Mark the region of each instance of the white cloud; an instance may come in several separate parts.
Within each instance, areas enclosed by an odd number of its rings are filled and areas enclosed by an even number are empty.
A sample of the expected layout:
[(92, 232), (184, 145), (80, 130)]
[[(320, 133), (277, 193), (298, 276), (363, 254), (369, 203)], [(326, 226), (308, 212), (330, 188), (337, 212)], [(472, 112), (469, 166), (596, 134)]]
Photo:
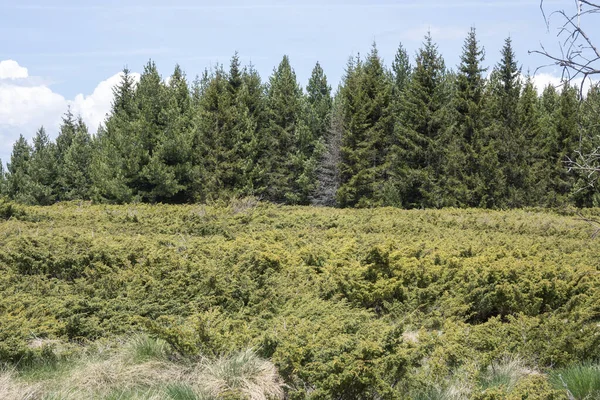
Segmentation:
[[(548, 85), (551, 85), (559, 89), (562, 87), (562, 80), (560, 76), (554, 75), (547, 73), (538, 73), (531, 77), (533, 81), (539, 94), (541, 94)], [(585, 95), (594, 81), (587, 79), (583, 84), (583, 94)], [(580, 88), (582, 83), (582, 78), (574, 78), (570, 84)]]
[[(120, 80), (123, 73), (118, 73), (99, 83), (90, 95), (78, 94), (72, 99), (68, 99), (52, 90), (48, 85), (33, 77), (29, 77), (27, 69), (21, 66), (15, 61), (10, 60), (0, 62), (0, 158), (5, 162), (9, 161), (10, 154), (14, 143), (22, 133), (29, 141), (40, 126), (44, 126), (51, 137), (56, 137), (62, 116), (70, 105), (74, 115), (80, 115), (93, 134), (104, 120), (110, 109), (113, 94), (112, 89)], [(139, 74), (132, 74), (135, 80), (139, 80)]]
[[(120, 81), (122, 77), (122, 73), (118, 73), (107, 79), (99, 83), (91, 95), (86, 96), (82, 94), (78, 94), (74, 100), (68, 102), (71, 106), (74, 114), (81, 116), (88, 126), (91, 131), (95, 132), (97, 128), (104, 120), (110, 109), (113, 98), (113, 89)], [(131, 75), (137, 83), (139, 79), (139, 74), (136, 73)]]
[(0, 80), (5, 79), (11, 79), (28, 78), (28, 69), (19, 65), (16, 61), (12, 60), (6, 60), (4, 61), (0, 61)]

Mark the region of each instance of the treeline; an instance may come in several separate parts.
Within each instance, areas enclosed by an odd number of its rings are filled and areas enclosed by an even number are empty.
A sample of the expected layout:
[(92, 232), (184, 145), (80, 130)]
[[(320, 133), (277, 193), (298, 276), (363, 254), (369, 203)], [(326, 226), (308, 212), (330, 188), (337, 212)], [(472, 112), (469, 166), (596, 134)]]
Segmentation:
[(350, 58), (342, 82), (334, 94), (318, 62), (305, 89), (301, 87), (286, 55), (265, 83), (251, 65), (243, 67), (235, 54), (228, 69), (219, 66), (190, 82), (178, 65), (169, 79), (163, 79), (152, 61), (147, 64), (137, 84), (127, 69), (115, 90), (111, 111), (95, 136), (90, 134), (84, 122), (67, 111), (54, 143), (41, 127), (30, 145), (22, 135), (16, 143), (6, 172), (0, 170), (0, 193), (22, 203), (46, 205), (59, 201), (80, 199), (111, 203), (144, 202), (186, 203), (252, 196), (279, 203), (335, 205), (345, 207), (395, 206), (408, 208), (469, 207), (497, 208), (573, 204), (577, 206), (597, 206), (600, 198), (585, 176), (570, 172), (564, 163), (578, 151), (586, 152), (595, 148), (594, 138), (599, 134), (600, 88), (594, 87), (580, 100), (578, 89), (565, 84), (559, 91), (549, 85), (539, 97), (530, 76), (523, 78), (509, 38), (505, 41), (500, 60), (489, 73), (484, 66), (484, 52), (472, 28), (465, 41), (458, 69), (450, 71), (429, 34), (412, 62), (401, 44), (390, 68), (384, 66), (375, 45), (367, 56)]

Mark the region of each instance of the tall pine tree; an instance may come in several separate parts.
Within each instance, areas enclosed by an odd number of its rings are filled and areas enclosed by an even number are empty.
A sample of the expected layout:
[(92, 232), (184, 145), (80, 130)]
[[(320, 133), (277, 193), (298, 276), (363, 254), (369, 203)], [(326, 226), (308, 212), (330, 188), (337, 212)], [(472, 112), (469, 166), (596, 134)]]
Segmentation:
[(337, 196), (340, 206), (354, 206), (363, 207), (386, 203), (385, 188), (389, 170), (387, 163), (393, 124), (391, 102), (392, 84), (379, 56), (377, 48), (375, 44), (364, 62), (359, 59), (349, 63), (343, 89), (344, 124), (342, 140), (340, 172), (341, 183)]
[(104, 126), (99, 129), (93, 140), (93, 147), (91, 175), (93, 184), (91, 196), (95, 201), (114, 203), (122, 203), (132, 201), (134, 194), (134, 182), (137, 181), (140, 170), (140, 164), (143, 148), (134, 122), (137, 118), (136, 96), (136, 84), (133, 76), (128, 69), (124, 69), (119, 83), (113, 90), (113, 100), (110, 112)]
[(270, 77), (267, 89), (267, 123), (265, 133), (266, 146), (269, 150), (268, 161), (268, 184), (267, 193), (268, 199), (276, 202), (307, 203), (311, 188), (309, 183), (300, 180), (304, 172), (304, 157), (302, 146), (310, 142), (310, 131), (304, 122), (305, 120), (303, 114), (305, 110), (303, 93), (297, 81), (295, 73), (290, 64), (288, 56), (284, 56), (281, 62)]
[(488, 205), (497, 206), (522, 207), (526, 204), (529, 178), (528, 178), (526, 141), (518, 128), (518, 117), (517, 110), (521, 89), (520, 72), (512, 46), (512, 41), (509, 36), (506, 40), (501, 52), (502, 57), (493, 70), (491, 80), (491, 96), (489, 104), (489, 129), (487, 133), (490, 141), (494, 143), (492, 152), (497, 149), (498, 158), (504, 179), (503, 187), (498, 189), (500, 196)]
[(49, 138), (44, 128), (42, 127), (37, 131), (33, 141), (33, 145), (31, 157), (29, 164), (29, 172), (32, 184), (31, 189), (32, 195), (36, 200), (36, 204), (47, 205), (54, 203), (58, 197), (56, 183), (58, 176), (57, 151), (56, 146)]
[(60, 177), (61, 189), (60, 198), (64, 200), (86, 200), (91, 198), (91, 190), (92, 186), (91, 171), (92, 150), (91, 137), (85, 124), (80, 117), (76, 123), (75, 132), (71, 144), (66, 150), (60, 166)]
[(390, 165), (392, 166), (393, 180), (398, 192), (399, 204), (409, 208), (438, 207), (443, 205), (444, 199), (434, 195), (439, 184), (442, 151), (438, 144), (442, 137), (443, 116), (442, 112), (447, 96), (445, 75), (446, 71), (444, 61), (432, 39), (431, 35), (427, 34), (422, 47), (418, 52), (415, 60), (416, 64), (414, 68), (401, 105), (399, 118), (395, 124), (394, 141), (394, 149), (390, 157)]
[(10, 198), (16, 201), (27, 204), (36, 204), (36, 199), (31, 194), (31, 188), (32, 184), (29, 172), (30, 161), (32, 149), (22, 134), (14, 144), (10, 161), (7, 165), (8, 174), (6, 184), (6, 192)]
[(445, 132), (445, 136), (441, 141), (444, 153), (442, 170), (443, 178), (440, 183), (444, 192), (444, 205), (453, 206), (476, 206), (480, 203), (476, 194), (478, 188), (481, 184), (478, 173), (480, 166), (479, 156), (483, 148), (482, 137), (483, 124), (482, 111), (482, 105), (485, 81), (482, 74), (487, 70), (482, 65), (484, 58), (484, 50), (479, 46), (474, 28), (472, 28), (465, 41), (455, 82), (456, 88), (450, 107), (448, 127)]

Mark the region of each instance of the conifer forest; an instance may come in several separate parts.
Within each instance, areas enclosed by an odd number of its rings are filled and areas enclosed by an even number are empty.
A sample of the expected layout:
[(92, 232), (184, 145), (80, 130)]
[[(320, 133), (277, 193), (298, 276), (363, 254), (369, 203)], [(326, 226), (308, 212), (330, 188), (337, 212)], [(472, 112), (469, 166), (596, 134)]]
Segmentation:
[(298, 81), (290, 58), (285, 55), (269, 77), (261, 77), (253, 65), (242, 65), (239, 55), (191, 79), (178, 65), (165, 77), (150, 60), (139, 77), (125, 68), (104, 123), (90, 128), (68, 108), (55, 139), (41, 126), (30, 142), (22, 135), (14, 145), (10, 159), (0, 163), (0, 400), (600, 400), (600, 216), (599, 170), (588, 164), (600, 145), (600, 85), (584, 90), (568, 81), (557, 87), (535, 88), (533, 78), (520, 67), (510, 37), (490, 62), (473, 28), (464, 39), (459, 66), (447, 66), (431, 34), (426, 35), (419, 50), (412, 56), (400, 45), (393, 60), (386, 65), (374, 44), (365, 56), (349, 57), (340, 84), (328, 81), (324, 68), (317, 62), (307, 83)]
[(366, 57), (352, 57), (347, 63), (343, 80), (335, 92), (318, 62), (304, 90), (298, 81), (288, 57), (284, 57), (265, 83), (251, 65), (243, 67), (235, 54), (228, 68), (219, 65), (190, 82), (178, 65), (167, 80), (161, 75), (152, 61), (147, 64), (137, 85), (127, 70), (115, 90), (111, 111), (95, 136), (78, 117), (67, 111), (55, 141), (51, 141), (42, 127), (29, 144), (22, 136), (16, 143), (0, 185), (1, 194), (22, 204), (47, 205), (60, 201), (79, 200), (120, 204), (134, 202), (184, 204), (254, 196), (277, 204), (352, 207), (394, 206), (407, 209), (418, 208), (469, 207), (500, 209), (525, 207), (594, 206), (598, 201), (597, 191), (585, 174), (569, 172), (568, 163), (577, 154), (592, 151), (598, 144), (600, 89), (593, 85), (581, 103), (578, 87), (546, 87), (539, 96), (530, 77), (521, 71), (508, 38), (491, 71), (485, 67), (484, 52), (477, 39), (475, 30), (471, 30), (464, 42), (460, 65), (449, 70), (430, 35), (412, 60), (401, 45), (390, 67), (383, 65), (375, 44)]

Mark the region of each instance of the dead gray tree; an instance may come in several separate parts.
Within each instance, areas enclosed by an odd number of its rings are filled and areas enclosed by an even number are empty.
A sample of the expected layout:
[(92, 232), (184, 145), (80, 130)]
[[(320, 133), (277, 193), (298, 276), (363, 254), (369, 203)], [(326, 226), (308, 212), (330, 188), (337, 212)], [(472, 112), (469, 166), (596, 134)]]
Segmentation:
[(338, 100), (334, 105), (332, 112), (331, 123), (329, 134), (326, 140), (326, 149), (320, 161), (317, 171), (317, 175), (318, 185), (317, 189), (311, 198), (311, 203), (315, 205), (332, 207), (336, 205), (336, 196), (340, 183), (339, 163), (341, 162), (341, 152), (343, 125), (343, 118), (340, 108), (341, 105)]

